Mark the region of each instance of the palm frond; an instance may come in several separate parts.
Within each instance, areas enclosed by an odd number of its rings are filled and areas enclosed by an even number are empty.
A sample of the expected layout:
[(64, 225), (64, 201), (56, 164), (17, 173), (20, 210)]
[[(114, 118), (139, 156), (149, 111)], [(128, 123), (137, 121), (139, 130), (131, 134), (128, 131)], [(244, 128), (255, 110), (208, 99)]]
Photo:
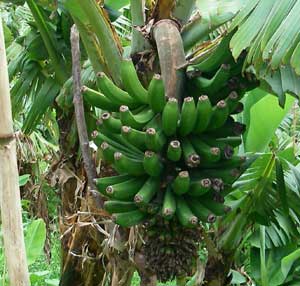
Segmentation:
[[(240, 178), (235, 184), (236, 190), (229, 195), (226, 199), (228, 204), (232, 207), (233, 213), (227, 219), (229, 223), (235, 216), (235, 212), (241, 210), (244, 217), (248, 217), (254, 224), (254, 237), (258, 235), (257, 225), (265, 225), (266, 237), (266, 247), (271, 248), (285, 245), (293, 240), (294, 238), (299, 236), (300, 232), (299, 224), (300, 218), (299, 206), (300, 196), (299, 190), (300, 186), (300, 171), (290, 163), (282, 162), (284, 169), (284, 181), (280, 182), (278, 178), (278, 171), (275, 162), (275, 154), (261, 154), (258, 158), (251, 166)], [(285, 202), (282, 195), (287, 197)]]
[(60, 86), (51, 78), (48, 78), (43, 84), (39, 91), (38, 92), (35, 99), (30, 108), (24, 122), (22, 129), (25, 134), (30, 134), (35, 128), (44, 114), (45, 114), (48, 108), (52, 105), (60, 90)]
[(131, 28), (131, 23), (130, 19), (125, 16), (126, 15), (122, 15), (119, 17), (114, 21), (112, 23), (115, 28), (118, 35), (121, 39), (125, 39), (123, 38), (130, 40), (132, 27)]

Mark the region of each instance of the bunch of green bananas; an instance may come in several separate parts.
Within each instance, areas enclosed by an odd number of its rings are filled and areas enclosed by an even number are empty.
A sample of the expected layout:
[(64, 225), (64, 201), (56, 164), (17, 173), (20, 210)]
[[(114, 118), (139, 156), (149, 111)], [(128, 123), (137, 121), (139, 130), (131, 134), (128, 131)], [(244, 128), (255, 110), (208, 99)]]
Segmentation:
[(244, 125), (235, 121), (233, 115), (242, 111), (243, 106), (240, 100), (246, 88), (245, 79), (240, 76), (241, 65), (220, 64), (215, 70), (208, 70), (199, 77), (188, 81), (193, 87), (193, 96), (187, 96), (180, 102), (175, 98), (166, 98), (163, 81), (160, 75), (154, 75), (147, 90), (140, 83), (134, 66), (131, 60), (123, 60), (121, 67), (122, 80), (124, 89), (120, 89), (103, 73), (97, 74), (97, 91), (84, 86), (82, 90), (84, 98), (89, 104), (105, 111), (98, 122), (98, 130), (93, 134), (94, 142), (99, 146), (104, 160), (112, 165), (118, 175), (94, 180), (100, 192), (106, 197), (105, 208), (112, 216), (115, 222), (121, 226), (128, 227), (139, 224), (154, 216), (161, 216), (166, 220), (177, 219), (183, 227), (195, 227), (200, 222), (214, 222), (217, 216), (223, 215), (226, 211), (223, 197), (231, 188), (232, 183), (241, 175), (246, 158), (234, 155), (234, 148), (241, 144), (241, 135), (245, 129)]

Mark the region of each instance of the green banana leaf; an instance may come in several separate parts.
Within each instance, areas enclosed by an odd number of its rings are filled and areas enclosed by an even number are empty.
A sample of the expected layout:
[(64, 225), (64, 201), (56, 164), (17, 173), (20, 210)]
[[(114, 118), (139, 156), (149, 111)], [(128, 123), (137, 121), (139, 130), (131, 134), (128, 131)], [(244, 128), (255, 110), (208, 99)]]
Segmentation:
[[(289, 244), (282, 247), (275, 247), (266, 251), (266, 259), (265, 263), (266, 273), (266, 285), (274, 286), (285, 285), (291, 285), (285, 283), (294, 282), (296, 277), (299, 275), (299, 270), (295, 269), (300, 266), (300, 252), (296, 244)], [(260, 259), (260, 248), (253, 247), (251, 250), (250, 262), (251, 270), (251, 275), (259, 285), (264, 285), (261, 284), (262, 280), (262, 276), (261, 267), (262, 263)]]
[(245, 152), (262, 152), (266, 151), (271, 140), (277, 128), (291, 108), (295, 101), (295, 99), (291, 96), (287, 96), (286, 101), (285, 108), (283, 109), (278, 105), (278, 101), (276, 97), (270, 94), (265, 94), (256, 90), (253, 94), (256, 98), (252, 98), (252, 91), (247, 96), (245, 103), (244, 120), (248, 127), (247, 132), (244, 137)]
[(46, 228), (45, 223), (42, 219), (38, 219), (33, 221), (28, 225), (27, 226), (25, 232), (25, 242), (27, 258), (28, 265), (32, 265), (40, 256), (42, 254), (46, 237)]
[(104, 3), (110, 8), (114, 10), (118, 10), (130, 4), (130, 0), (105, 0)]
[(120, 85), (121, 81), (120, 76), (121, 50), (121, 45), (112, 25), (105, 16), (102, 8), (100, 8), (95, 0), (78, 1), (72, 0), (64, 0), (63, 3), (66, 8), (72, 16), (77, 25), (87, 51), (90, 56), (94, 67), (99, 66), (99, 63), (95, 63), (95, 61), (100, 62), (102, 67), (101, 70), (96, 70), (96, 72), (103, 70), (113, 79), (116, 84)]
[(300, 75), (300, 62), (299, 58), (300, 50), (300, 28), (297, 24), (300, 11), (300, 0), (257, 0), (246, 2), (231, 24), (230, 30), (238, 29), (231, 41), (231, 45), (233, 55), (236, 59), (244, 49), (250, 50), (249, 51), (246, 61), (250, 66), (252, 63), (258, 72), (262, 63), (267, 63), (269, 70), (277, 70), (283, 65), (290, 65), (295, 71), (297, 75)]
[[(264, 243), (265, 249), (271, 249), (275, 247), (280, 247), (291, 243), (295, 238), (299, 237), (299, 230), (296, 226), (299, 221), (300, 215), (299, 200), (300, 196), (298, 188), (300, 187), (300, 171), (290, 163), (284, 164), (286, 160), (269, 153), (259, 154), (256, 160), (237, 181), (233, 186), (237, 189), (229, 194), (226, 199), (226, 203), (232, 207), (233, 212), (228, 214), (224, 221), (230, 225), (235, 222), (236, 216), (235, 210), (243, 210), (241, 217), (240, 219), (247, 218), (248, 223), (255, 222), (255, 227), (251, 227), (253, 232), (249, 240), (254, 247), (260, 247), (260, 242), (259, 225), (265, 225), (265, 236)], [(278, 176), (275, 161), (280, 161), (283, 168), (283, 172), (284, 181)], [(279, 191), (279, 187), (285, 189)]]
[(36, 98), (33, 103), (25, 119), (22, 129), (25, 134), (30, 134), (36, 127), (42, 117), (45, 113), (46, 111), (53, 103), (60, 90), (60, 86), (51, 78), (48, 78), (45, 82), (40, 90), (36, 96)]
[(244, 1), (242, 0), (228, 0), (224, 1), (216, 0), (212, 1), (198, 0), (196, 3), (196, 7), (195, 12), (190, 23), (185, 26), (182, 31), (182, 37), (185, 51), (189, 51), (193, 46), (204, 40), (208, 38), (209, 33), (215, 30), (219, 27), (228, 22), (232, 20), (242, 5)]

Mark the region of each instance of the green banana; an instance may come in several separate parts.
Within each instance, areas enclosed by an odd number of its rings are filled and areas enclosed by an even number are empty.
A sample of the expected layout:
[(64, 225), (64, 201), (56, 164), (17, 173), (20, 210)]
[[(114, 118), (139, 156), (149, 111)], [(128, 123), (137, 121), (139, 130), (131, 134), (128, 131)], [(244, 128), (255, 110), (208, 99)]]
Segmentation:
[(176, 215), (178, 219), (182, 226), (187, 227), (196, 227), (198, 223), (198, 219), (192, 212), (190, 208), (183, 197), (177, 197), (176, 202)]
[(162, 149), (165, 143), (166, 139), (163, 133), (162, 132), (158, 132), (153, 128), (148, 128), (146, 131), (146, 145), (148, 149), (153, 151), (158, 152)]
[(121, 76), (123, 84), (127, 92), (138, 102), (143, 103), (147, 103), (148, 95), (148, 91), (144, 88), (139, 80), (137, 73), (133, 64), (131, 60), (123, 60), (121, 64)]
[(135, 196), (134, 199), (135, 203), (139, 205), (146, 205), (151, 201), (158, 191), (159, 189), (160, 180), (158, 178), (150, 177), (149, 177), (142, 187)]
[(239, 104), (240, 97), (238, 93), (234, 91), (232, 91), (225, 100), (226, 104), (228, 105), (229, 113), (231, 113), (235, 111)]
[(172, 161), (175, 162), (179, 161), (181, 159), (182, 153), (181, 145), (179, 141), (178, 140), (174, 140), (169, 143), (167, 151), (167, 158)]
[(111, 113), (105, 112), (104, 112), (101, 117), (101, 118), (103, 122), (104, 127), (108, 130), (113, 133), (120, 133), (121, 127), (122, 125), (120, 120), (112, 117)]
[(143, 151), (142, 151), (132, 144), (127, 141), (121, 134), (116, 134), (110, 133), (109, 136), (113, 142), (116, 142), (120, 147), (120, 144), (125, 151), (127, 151), (124, 153), (129, 153), (135, 155), (133, 156), (137, 157), (141, 158), (143, 155)]
[(96, 186), (100, 193), (105, 193), (106, 189), (109, 185), (113, 185), (119, 183), (127, 181), (131, 178), (129, 175), (125, 174), (126, 175), (119, 175), (115, 176), (98, 178), (94, 179), (94, 184), (95, 182)]
[(155, 113), (159, 113), (163, 111), (165, 104), (166, 106), (166, 101), (164, 85), (162, 78), (159, 74), (155, 74), (152, 79), (149, 85), (148, 92), (148, 101), (151, 108)]
[(184, 138), (182, 141), (182, 146), (184, 158), (186, 163), (188, 167), (193, 168), (199, 166), (200, 162), (200, 158), (191, 143), (187, 138)]
[(107, 186), (106, 191), (107, 195), (108, 195), (117, 200), (121, 200), (125, 201), (132, 200), (136, 194), (140, 189), (143, 185), (145, 181), (145, 177), (140, 177), (138, 178), (132, 178), (124, 182), (119, 183)]
[[(117, 151), (117, 149), (108, 144), (109, 143), (104, 142), (100, 145), (100, 149), (102, 153), (104, 161), (109, 162), (107, 163), (113, 164), (115, 161), (114, 155)], [(129, 153), (127, 153), (128, 158), (129, 158), (134, 161), (138, 159), (137, 158), (133, 156)], [(122, 170), (117, 166), (115, 166), (116, 171), (119, 172)]]
[(162, 215), (165, 219), (170, 220), (174, 215), (176, 211), (176, 201), (171, 189), (172, 188), (168, 188), (165, 193), (163, 202), (162, 211)]
[(212, 169), (204, 170), (198, 171), (200, 170), (194, 170), (192, 174), (191, 173), (191, 177), (196, 178), (201, 178), (205, 177), (209, 178), (210, 177), (214, 178), (218, 178), (222, 179), (224, 183), (229, 184), (231, 184), (238, 179), (241, 174), (241, 172), (239, 169), (235, 168), (230, 168), (228, 169)]
[(162, 129), (163, 131), (167, 136), (171, 136), (175, 134), (177, 130), (177, 126), (179, 118), (179, 109), (178, 102), (176, 98), (169, 98), (169, 99), (165, 106), (163, 110), (162, 117)]
[(98, 120), (95, 114), (91, 111), (86, 111), (84, 117), (85, 115), (86, 126), (88, 134), (91, 134), (92, 132), (92, 131), (97, 129), (97, 124)]
[(114, 155), (114, 165), (117, 169), (122, 171), (123, 173), (127, 173), (134, 176), (139, 176), (145, 174), (145, 171), (143, 167), (143, 161), (131, 158), (120, 152), (115, 152)]
[(131, 157), (138, 158), (142, 158), (143, 156), (143, 152), (131, 145), (131, 146), (126, 142), (121, 141), (121, 140), (120, 136), (113, 136), (113, 134), (109, 134), (111, 138), (108, 137), (102, 133), (100, 133), (96, 131), (94, 131), (92, 135), (94, 141), (99, 147), (104, 141), (108, 144), (113, 148), (122, 152), (123, 152)]
[(177, 176), (173, 182), (172, 187), (173, 190), (175, 194), (180, 195), (181, 195), (188, 192), (190, 185), (190, 179), (188, 171), (181, 171)]
[(159, 177), (163, 170), (163, 165), (160, 160), (157, 154), (156, 154), (152, 151), (146, 151), (145, 154), (143, 162), (143, 166), (147, 174), (153, 177)]
[(154, 114), (152, 110), (148, 109), (144, 110), (137, 114), (133, 114), (130, 110), (128, 106), (124, 105), (122, 105), (119, 110), (120, 112), (120, 117), (122, 124), (140, 130), (154, 117)]
[(232, 115), (238, 114), (244, 111), (244, 106), (242, 102), (238, 102), (235, 109), (229, 114), (233, 114)]
[(194, 82), (199, 92), (210, 95), (212, 95), (218, 92), (225, 85), (227, 81), (230, 77), (230, 65), (226, 64), (222, 64), (214, 76), (210, 79), (205, 78), (200, 76), (200, 77), (194, 79)]
[(107, 142), (103, 142), (100, 146), (101, 152), (102, 150), (103, 159), (107, 162), (111, 164), (114, 162), (114, 154), (116, 151), (116, 149), (110, 146)]
[(199, 220), (210, 223), (214, 223), (216, 220), (216, 216), (207, 208), (202, 204), (202, 200), (200, 201), (195, 200), (192, 198), (191, 197), (188, 201), (189, 206), (194, 214), (196, 215)]
[(193, 181), (190, 183), (190, 187), (188, 193), (188, 195), (193, 197), (197, 197), (201, 196), (205, 194), (209, 191), (210, 191), (212, 187), (212, 183), (210, 179), (206, 178), (199, 181)]
[(206, 163), (205, 166), (207, 168), (238, 168), (246, 162), (246, 157), (242, 156), (233, 156), (229, 159), (231, 160), (222, 160), (218, 162)]
[(89, 88), (85, 86), (84, 85), (81, 89), (82, 94), (84, 99), (85, 100), (92, 106), (94, 106), (103, 110), (113, 111), (117, 111), (120, 105), (117, 104), (108, 99), (105, 95), (99, 92)]
[(237, 147), (242, 144), (242, 138), (240, 136), (236, 136), (236, 137), (218, 138), (217, 137), (216, 141), (219, 142), (227, 144), (233, 147), (233, 148)]
[[(218, 203), (224, 204), (225, 203), (225, 199), (223, 195), (219, 192), (214, 192), (214, 200)], [(226, 192), (224, 192), (224, 195), (226, 195)], [(224, 189), (225, 191), (225, 186)]]
[(178, 132), (181, 136), (185, 136), (189, 134), (193, 131), (196, 122), (197, 116), (196, 108), (195, 104), (194, 99), (193, 97), (185, 97), (183, 103), (181, 113), (179, 128)]
[(221, 158), (221, 152), (219, 148), (217, 147), (212, 147), (208, 145), (197, 137), (192, 137), (191, 140), (191, 142), (197, 153), (201, 158), (201, 164), (209, 162), (209, 163), (214, 162), (218, 162)]
[(97, 73), (97, 85), (98, 87), (105, 96), (112, 102), (119, 105), (126, 105), (133, 108), (138, 106), (139, 105), (134, 98), (132, 98), (129, 94), (118, 87), (102, 72)]
[(160, 130), (161, 128), (161, 114), (156, 114), (145, 126), (143, 129), (143, 130), (147, 130), (149, 128), (153, 128), (157, 130)]
[(104, 202), (104, 208), (107, 212), (111, 214), (116, 213), (123, 213), (125, 212), (137, 210), (137, 207), (135, 203), (134, 202), (118, 201), (111, 200), (109, 201)]
[(217, 103), (217, 104), (213, 109), (213, 110), (210, 122), (208, 126), (208, 129), (211, 130), (217, 129), (222, 127), (225, 123), (229, 115), (229, 109), (227, 103), (223, 100), (222, 100)]
[(242, 135), (245, 131), (246, 127), (244, 124), (237, 122), (235, 122), (229, 117), (223, 126), (219, 128), (207, 131), (208, 134), (212, 134), (213, 136), (217, 138), (234, 137)]
[(199, 64), (193, 65), (194, 68), (198, 69), (203, 72), (211, 72), (217, 69), (221, 64), (225, 62), (232, 57), (229, 47), (229, 43), (232, 37), (228, 35), (223, 38), (215, 50), (210, 54), (208, 58), (207, 58)]
[(221, 216), (225, 214), (226, 214), (228, 207), (226, 206), (222, 203), (216, 202), (211, 194), (209, 194), (202, 197), (201, 198), (201, 204), (217, 216)]
[(135, 146), (139, 149), (141, 150), (145, 150), (146, 148), (146, 134), (145, 132), (134, 129), (128, 126), (122, 126), (121, 131), (122, 137), (123, 137), (131, 144)]
[(218, 193), (224, 190), (224, 183), (222, 179), (218, 178), (211, 178), (212, 185), (212, 189)]
[(215, 146), (220, 149), (221, 158), (223, 159), (227, 159), (227, 160), (231, 159), (234, 154), (234, 150), (232, 146), (221, 141), (217, 139), (206, 136), (202, 136), (201, 139), (206, 143), (211, 146)]
[(209, 124), (212, 114), (212, 106), (208, 96), (204, 95), (203, 95), (198, 98), (197, 108), (196, 109), (197, 116), (195, 124), (194, 131), (195, 134), (199, 134), (205, 131), (207, 128)]
[(139, 210), (133, 210), (135, 211), (131, 211), (122, 213), (114, 213), (112, 217), (114, 222), (119, 225), (123, 227), (131, 227), (138, 224), (142, 223), (147, 218), (147, 214), (144, 213)]

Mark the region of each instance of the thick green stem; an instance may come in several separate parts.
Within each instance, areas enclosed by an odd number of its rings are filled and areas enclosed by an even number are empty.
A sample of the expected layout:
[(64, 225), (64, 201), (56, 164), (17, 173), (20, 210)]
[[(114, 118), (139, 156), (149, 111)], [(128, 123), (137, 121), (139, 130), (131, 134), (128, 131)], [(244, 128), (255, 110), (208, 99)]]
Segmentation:
[(132, 19), (132, 23), (133, 27), (132, 34), (131, 55), (133, 55), (139, 52), (141, 52), (150, 47), (150, 45), (147, 40), (143, 37), (142, 33), (136, 29), (135, 30), (135, 26), (142, 27), (145, 23), (145, 0), (131, 0), (131, 6), (130, 4)]
[(192, 13), (194, 8), (195, 8), (196, 0), (178, 0), (176, 4), (176, 6), (173, 12), (173, 16), (178, 20), (179, 20), (181, 24), (185, 24), (189, 19)]
[(39, 31), (43, 40), (48, 53), (55, 71), (56, 77), (61, 86), (62, 86), (69, 77), (68, 73), (65, 65), (63, 59), (55, 47), (55, 42), (54, 37), (52, 37), (51, 33), (48, 28), (43, 16), (39, 8), (35, 2), (34, 0), (26, 0), (27, 4), (28, 5), (35, 20)]
[(155, 24), (153, 30), (153, 34), (157, 47), (160, 62), (161, 72), (165, 87), (165, 92), (167, 97), (170, 98), (176, 97), (180, 102), (181, 98), (182, 88), (184, 80), (184, 76), (185, 72), (181, 67), (186, 63), (182, 40), (179, 32), (178, 25), (174, 21), (166, 19), (160, 21)]

